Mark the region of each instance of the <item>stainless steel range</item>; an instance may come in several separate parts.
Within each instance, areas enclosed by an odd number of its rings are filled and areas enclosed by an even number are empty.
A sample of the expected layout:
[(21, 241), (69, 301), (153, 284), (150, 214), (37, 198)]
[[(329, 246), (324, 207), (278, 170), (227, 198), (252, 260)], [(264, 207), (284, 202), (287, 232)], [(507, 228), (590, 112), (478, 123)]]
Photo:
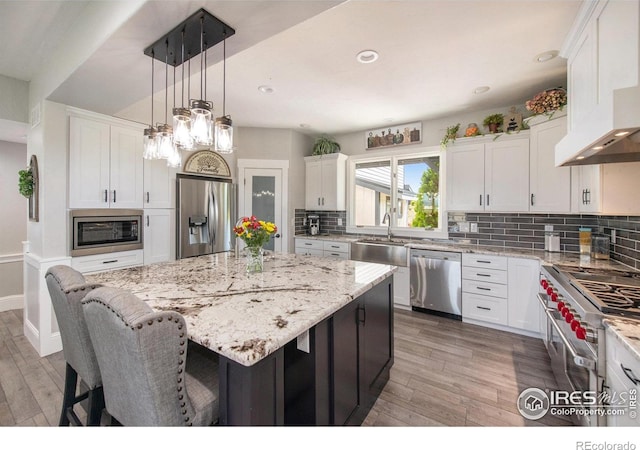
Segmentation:
[(640, 274), (632, 271), (571, 266), (543, 265), (541, 269), (541, 292), (538, 296), (546, 319), (546, 326), (545, 344), (550, 355), (553, 372), (561, 390), (580, 393), (594, 392), (598, 402), (592, 405), (586, 402), (577, 409), (581, 411), (574, 416), (575, 422), (582, 425), (601, 426), (606, 425), (606, 417), (597, 414), (597, 410), (603, 410), (602, 395), (605, 382), (605, 336), (603, 319), (609, 314), (636, 318), (640, 319)]

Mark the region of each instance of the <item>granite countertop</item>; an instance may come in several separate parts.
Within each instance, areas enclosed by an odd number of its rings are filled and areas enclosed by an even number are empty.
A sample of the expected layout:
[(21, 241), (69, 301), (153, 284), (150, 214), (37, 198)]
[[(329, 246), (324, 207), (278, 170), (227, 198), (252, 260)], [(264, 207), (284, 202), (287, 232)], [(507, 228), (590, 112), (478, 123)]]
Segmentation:
[(607, 335), (613, 334), (624, 347), (625, 347), (633, 354), (640, 365), (640, 320), (613, 316), (608, 316), (603, 320), (605, 327), (612, 333), (607, 333)]
[[(418, 239), (395, 237), (391, 240), (395, 244), (403, 244), (407, 247), (418, 249), (450, 251), (465, 253), (474, 253), (535, 259), (540, 260), (543, 264), (574, 265), (582, 267), (627, 270), (635, 270), (615, 260), (594, 259), (588, 256), (584, 257), (577, 253), (555, 252), (547, 252), (542, 250), (522, 249), (473, 244), (469, 244), (459, 240), (437, 239)], [(362, 240), (372, 241), (387, 242), (385, 237), (377, 237), (348, 234), (311, 235), (296, 235), (295, 238), (313, 239), (348, 242), (354, 242)]]
[(190, 339), (246, 367), (254, 364), (311, 328), (398, 270), (395, 266), (290, 254), (272, 254), (265, 256), (264, 273), (245, 274), (245, 259), (228, 253), (220, 253), (174, 261), (87, 275), (88, 282), (127, 289), (146, 301), (153, 310), (175, 310), (185, 317)]

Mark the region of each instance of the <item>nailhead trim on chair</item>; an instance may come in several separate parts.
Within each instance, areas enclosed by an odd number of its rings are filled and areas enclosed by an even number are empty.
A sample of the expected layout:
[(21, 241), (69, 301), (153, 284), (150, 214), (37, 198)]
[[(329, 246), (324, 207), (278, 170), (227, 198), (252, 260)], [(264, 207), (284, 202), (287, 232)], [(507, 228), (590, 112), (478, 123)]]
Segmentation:
[[(117, 313), (108, 305), (98, 299), (90, 299), (87, 303), (93, 302), (100, 303), (113, 313), (127, 326), (131, 328), (131, 330), (135, 331), (134, 327), (127, 323), (121, 315)], [(177, 383), (178, 382), (177, 390), (180, 394), (178, 396), (178, 400), (182, 401), (185, 395), (181, 393), (183, 389), (183, 379), (181, 376), (183, 369), (179, 367)], [(168, 316), (167, 321), (174, 321), (178, 326), (178, 330), (182, 330), (184, 325), (180, 324), (180, 317)], [(194, 425), (190, 422), (190, 418), (186, 415), (188, 410), (184, 409), (180, 412), (185, 416), (184, 420), (187, 424), (188, 427)], [(178, 365), (180, 366), (184, 364), (184, 358), (179, 358)], [(182, 340), (179, 345), (184, 348), (186, 341)], [(136, 328), (139, 329), (143, 329), (143, 324), (139, 323)], [(185, 349), (179, 350), (179, 355), (184, 355)], [(155, 319), (160, 323), (163, 319), (161, 316)], [(181, 402), (180, 405), (183, 409), (187, 402)], [(153, 324), (153, 320), (149, 320), (147, 323), (149, 326)], [(179, 335), (180, 339), (184, 337), (184, 331)], [(91, 288), (103, 287), (99, 285), (96, 285)], [(84, 289), (84, 287), (80, 289)]]

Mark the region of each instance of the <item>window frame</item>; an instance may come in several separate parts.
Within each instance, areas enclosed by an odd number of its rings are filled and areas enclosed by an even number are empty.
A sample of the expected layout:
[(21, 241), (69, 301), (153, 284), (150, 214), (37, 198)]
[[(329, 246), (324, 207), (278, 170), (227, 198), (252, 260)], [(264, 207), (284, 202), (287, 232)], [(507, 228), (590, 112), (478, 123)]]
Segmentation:
[[(439, 146), (426, 146), (403, 151), (395, 150), (376, 150), (375, 154), (365, 154), (350, 156), (347, 162), (347, 219), (346, 232), (354, 234), (387, 235), (387, 226), (355, 226), (355, 171), (357, 163), (362, 163), (382, 161), (390, 161), (392, 177), (391, 185), (395, 186), (395, 180), (397, 176), (398, 160), (409, 159), (419, 157), (433, 157), (438, 156), (440, 166), (438, 199), (439, 203), (438, 228), (433, 230), (418, 229), (407, 227), (391, 226), (391, 234), (398, 237), (448, 239), (448, 233), (446, 203), (446, 151)], [(397, 205), (398, 200), (397, 189), (391, 190), (391, 205)], [(392, 225), (397, 223), (397, 206), (390, 212)]]

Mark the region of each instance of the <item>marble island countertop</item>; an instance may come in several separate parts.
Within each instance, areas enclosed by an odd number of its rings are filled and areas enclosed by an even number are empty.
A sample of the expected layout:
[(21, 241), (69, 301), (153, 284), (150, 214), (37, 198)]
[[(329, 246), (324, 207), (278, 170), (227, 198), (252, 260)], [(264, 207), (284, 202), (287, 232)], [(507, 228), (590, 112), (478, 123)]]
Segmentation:
[(222, 253), (88, 275), (89, 282), (127, 289), (146, 301), (153, 310), (172, 310), (181, 313), (186, 319), (190, 339), (246, 367), (254, 364), (322, 321), (383, 280), (390, 276), (397, 270), (395, 266), (290, 254), (272, 254), (265, 257), (264, 272), (255, 274), (245, 274), (245, 258)]

